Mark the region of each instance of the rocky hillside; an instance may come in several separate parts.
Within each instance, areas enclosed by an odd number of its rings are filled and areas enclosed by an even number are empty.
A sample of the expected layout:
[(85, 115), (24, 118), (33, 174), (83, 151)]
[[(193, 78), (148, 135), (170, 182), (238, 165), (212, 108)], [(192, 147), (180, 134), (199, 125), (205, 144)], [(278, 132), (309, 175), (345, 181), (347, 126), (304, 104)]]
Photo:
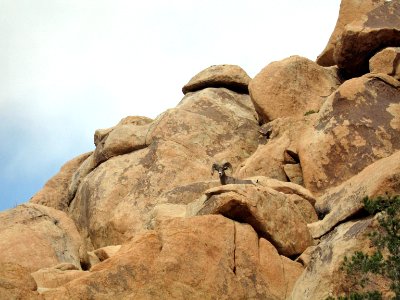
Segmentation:
[[(227, 65), (212, 66), (195, 75), (183, 88), (184, 97), (176, 107), (163, 113), (154, 120), (144, 117), (128, 116), (111, 128), (97, 130), (94, 134), (95, 150), (75, 158), (65, 164), (28, 203), (0, 213), (0, 299), (324, 299), (349, 291), (348, 282), (339, 269), (345, 257), (357, 250), (370, 251), (371, 245), (366, 234), (376, 226), (374, 219), (363, 214), (363, 197), (400, 193), (400, 2), (379, 0), (342, 0), (338, 22), (328, 44), (316, 62), (297, 56), (271, 63), (252, 79), (239, 66)], [(235, 182), (222, 185), (213, 164), (229, 162), (233, 168), (226, 168), (222, 172), (237, 179), (248, 179), (246, 183)], [(373, 288), (390, 297), (389, 285), (384, 278), (376, 278)]]

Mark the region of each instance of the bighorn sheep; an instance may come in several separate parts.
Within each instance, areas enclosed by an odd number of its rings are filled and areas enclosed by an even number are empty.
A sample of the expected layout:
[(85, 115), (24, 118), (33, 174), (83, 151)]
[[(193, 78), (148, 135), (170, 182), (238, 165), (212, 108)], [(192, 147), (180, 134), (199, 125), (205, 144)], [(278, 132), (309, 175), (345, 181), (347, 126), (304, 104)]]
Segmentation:
[(213, 175), (215, 170), (216, 171), (217, 171), (219, 175), (220, 181), (222, 185), (231, 184), (254, 184), (254, 182), (250, 180), (244, 180), (231, 177), (226, 175), (225, 172), (228, 168), (232, 172), (233, 169), (232, 166), (229, 162), (225, 162), (221, 164), (215, 163), (212, 166), (211, 175)]

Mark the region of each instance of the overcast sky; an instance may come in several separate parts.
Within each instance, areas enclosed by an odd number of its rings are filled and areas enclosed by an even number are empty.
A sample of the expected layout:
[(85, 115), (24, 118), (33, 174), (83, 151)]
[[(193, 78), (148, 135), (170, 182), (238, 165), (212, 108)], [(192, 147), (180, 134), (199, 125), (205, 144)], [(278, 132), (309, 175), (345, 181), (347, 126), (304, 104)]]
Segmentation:
[(264, 0), (209, 0), (151, 0), (145, 1), (117, 0), (0, 0), (0, 167), (0, 210), (11, 208), (28, 200), (54, 175), (65, 162), (80, 154), (94, 149), (93, 134), (96, 129), (111, 127), (124, 117), (130, 115), (141, 115), (153, 118), (167, 109), (176, 106), (182, 97), (181, 88), (191, 77), (208, 66), (218, 64), (238, 64), (252, 77), (270, 62), (294, 55), (301, 55), (314, 60), (324, 48), (336, 23), (340, 4), (339, 0), (268, 1)]

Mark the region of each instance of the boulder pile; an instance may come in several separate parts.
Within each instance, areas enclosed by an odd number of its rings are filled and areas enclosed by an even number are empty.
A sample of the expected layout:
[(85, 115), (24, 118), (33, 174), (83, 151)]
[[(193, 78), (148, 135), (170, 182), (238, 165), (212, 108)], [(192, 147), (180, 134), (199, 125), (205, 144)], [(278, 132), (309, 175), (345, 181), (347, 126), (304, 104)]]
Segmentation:
[[(400, 2), (377, 0), (366, 1), (342, 0), (338, 22), (326, 48), (315, 62), (303, 57), (295, 56), (267, 65), (252, 80), (240, 66), (228, 65), (212, 66), (195, 75), (182, 89), (184, 96), (177, 106), (152, 119), (136, 116), (128, 116), (112, 128), (97, 130), (94, 135), (95, 150), (72, 159), (27, 203), (0, 213), (0, 299), (323, 299), (341, 294), (348, 286), (339, 269), (344, 257), (358, 250), (369, 250), (367, 235), (376, 225), (374, 218), (363, 215), (363, 197), (400, 194)], [(211, 176), (211, 165), (229, 161), (233, 167), (230, 177), (249, 179), (249, 183), (221, 185), (216, 175)], [(375, 286), (385, 294), (389, 290), (387, 282), (378, 279)]]

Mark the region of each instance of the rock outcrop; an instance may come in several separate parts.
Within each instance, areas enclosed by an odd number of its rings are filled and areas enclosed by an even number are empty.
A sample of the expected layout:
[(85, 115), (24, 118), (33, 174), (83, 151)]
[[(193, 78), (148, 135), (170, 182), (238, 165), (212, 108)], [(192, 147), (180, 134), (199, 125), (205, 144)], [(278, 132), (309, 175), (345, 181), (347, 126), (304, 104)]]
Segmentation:
[[(95, 150), (69, 161), (28, 203), (0, 214), (0, 299), (11, 299), (324, 299), (352, 292), (354, 278), (342, 271), (343, 259), (357, 251), (371, 252), (375, 249), (367, 234), (378, 228), (377, 216), (367, 216), (363, 206), (364, 196), (400, 195), (400, 140), (399, 1), (369, 0), (343, 0), (337, 25), (326, 48), (316, 62), (297, 56), (269, 64), (252, 80), (241, 67), (230, 65), (211, 66), (194, 76), (183, 88), (184, 97), (178, 105), (155, 118), (128, 116), (112, 128), (97, 130), (94, 135)], [(232, 176), (247, 181), (224, 185), (211, 174), (211, 165), (229, 161), (234, 169)], [(375, 275), (366, 290), (379, 290), (387, 299), (390, 295), (390, 281), (381, 275)]]
[(372, 163), (378, 160), (389, 156), (400, 149), (400, 112), (399, 107), (400, 89), (400, 82), (387, 75), (379, 74), (372, 74), (349, 80), (342, 84), (338, 90), (328, 98), (320, 112), (314, 128), (308, 129), (303, 135), (299, 144), (299, 155), (302, 168), (305, 186), (313, 192), (321, 194), (328, 188), (336, 186), (355, 175)]
[(317, 61), (318, 64), (326, 67), (335, 65), (334, 55), (335, 47), (339, 38), (340, 38), (346, 26), (354, 21), (360, 20), (368, 13), (372, 10), (381, 5), (385, 3), (385, 0), (366, 0), (362, 1), (356, 0), (342, 0), (340, 6), (339, 16), (336, 25), (327, 45), (321, 54), (318, 56)]
[(335, 64), (345, 73), (346, 77), (350, 77), (359, 76), (369, 72), (368, 64), (369, 60), (374, 54), (387, 47), (396, 47), (400, 46), (400, 3), (397, 1), (385, 1), (382, 5), (378, 6), (346, 26), (337, 41), (334, 52), (334, 56)]
[(233, 220), (245, 223), (250, 224), (259, 235), (269, 240), (276, 248), (280, 254), (287, 256), (294, 256), (303, 252), (308, 246), (312, 245), (312, 239), (307, 227), (307, 221), (303, 218), (303, 214), (293, 201), (283, 193), (278, 192), (271, 188), (254, 185), (226, 185), (224, 186), (211, 189), (205, 192), (207, 196), (204, 200), (203, 207), (199, 210), (198, 215), (221, 214)]
[[(203, 216), (183, 219), (175, 219), (165, 223), (159, 229), (142, 233), (129, 242), (123, 245), (116, 255), (96, 265), (86, 274), (57, 288), (49, 289), (43, 293), (46, 299), (89, 299), (101, 294), (103, 298), (135, 299), (158, 299), (162, 298), (179, 299), (213, 299), (215, 294), (224, 299), (284, 299), (290, 293), (295, 281), (303, 270), (302, 265), (281, 257), (267, 241), (259, 238), (251, 226), (234, 222), (221, 216)], [(276, 274), (271, 274), (271, 270), (276, 270)]]
[[(247, 158), (258, 146), (258, 125), (255, 111), (248, 95), (237, 93), (224, 88), (207, 88), (187, 95), (176, 108), (168, 110), (151, 123), (137, 126), (150, 126), (146, 135), (146, 147), (106, 160), (89, 172), (75, 173), (81, 178), (74, 187), (78, 190), (70, 206), (70, 214), (86, 238), (89, 247), (98, 248), (104, 246), (123, 243), (140, 231), (147, 228), (154, 205), (163, 203), (186, 204), (202, 194), (204, 189), (212, 186), (210, 171), (213, 162), (221, 158), (228, 160), (235, 165)], [(84, 170), (88, 170), (95, 166), (92, 155), (82, 165)], [(107, 139), (117, 130), (119, 126), (110, 132)], [(181, 197), (186, 190), (188, 197)]]

